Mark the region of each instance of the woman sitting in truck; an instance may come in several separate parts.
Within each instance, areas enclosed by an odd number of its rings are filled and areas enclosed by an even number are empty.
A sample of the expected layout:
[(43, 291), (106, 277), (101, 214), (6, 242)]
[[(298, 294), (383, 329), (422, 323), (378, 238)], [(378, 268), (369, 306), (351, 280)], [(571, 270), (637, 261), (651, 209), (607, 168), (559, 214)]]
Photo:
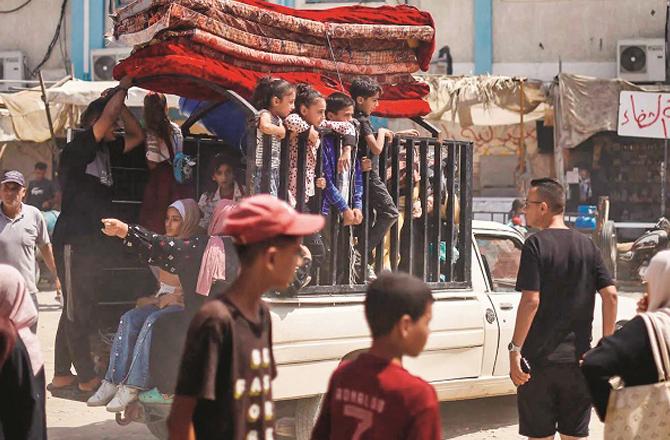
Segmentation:
[[(184, 313), (177, 313), (166, 316), (151, 324), (154, 330), (163, 326), (154, 325), (169, 319), (172, 328), (176, 329), (167, 336), (156, 340), (153, 344), (169, 344), (173, 357), (161, 360), (161, 370), (166, 370), (162, 375), (176, 376), (187, 325), (191, 317), (198, 310), (219, 280), (234, 279), (234, 265), (226, 263), (224, 244), (221, 235), (226, 212), (234, 206), (234, 201), (223, 199), (217, 205), (212, 216), (207, 234), (170, 236), (156, 234), (138, 225), (129, 225), (117, 219), (102, 219), (104, 234), (124, 239), (124, 243), (128, 249), (137, 252), (148, 264), (159, 267), (161, 271), (178, 277), (181, 287)], [(147, 346), (143, 374), (144, 382), (139, 384), (124, 380), (125, 386), (119, 387), (119, 393), (113, 392), (116, 382), (107, 379), (89, 402), (95, 405), (103, 405), (109, 402), (107, 409), (113, 412), (120, 412), (131, 402), (137, 399), (139, 390), (145, 390), (157, 385), (149, 371), (150, 350)], [(189, 205), (197, 211), (196, 226), (201, 216), (196, 203), (190, 199)], [(118, 399), (111, 400), (122, 391)], [(116, 353), (113, 347), (112, 356)], [(110, 369), (114, 368), (110, 361)]]
[[(150, 381), (149, 372), (149, 354), (155, 321), (161, 316), (182, 311), (184, 302), (182, 285), (178, 276), (172, 272), (160, 268), (158, 275), (160, 286), (155, 295), (138, 299), (137, 307), (125, 313), (121, 318), (111, 350), (109, 366), (105, 378), (97, 391), (86, 403), (90, 406), (100, 406), (107, 405), (107, 409), (113, 412), (122, 411), (128, 404), (136, 399), (139, 391), (149, 388)], [(193, 199), (176, 200), (168, 207), (165, 218), (166, 239), (170, 240), (175, 238), (188, 239), (199, 232), (200, 210)]]

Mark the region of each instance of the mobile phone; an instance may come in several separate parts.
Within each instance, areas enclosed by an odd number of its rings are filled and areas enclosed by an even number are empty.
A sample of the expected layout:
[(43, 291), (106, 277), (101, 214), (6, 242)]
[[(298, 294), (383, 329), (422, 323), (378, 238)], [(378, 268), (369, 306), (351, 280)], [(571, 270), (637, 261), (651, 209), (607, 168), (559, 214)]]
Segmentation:
[(524, 373), (529, 374), (531, 373), (531, 369), (530, 365), (526, 359), (522, 357), (521, 360), (521, 368)]

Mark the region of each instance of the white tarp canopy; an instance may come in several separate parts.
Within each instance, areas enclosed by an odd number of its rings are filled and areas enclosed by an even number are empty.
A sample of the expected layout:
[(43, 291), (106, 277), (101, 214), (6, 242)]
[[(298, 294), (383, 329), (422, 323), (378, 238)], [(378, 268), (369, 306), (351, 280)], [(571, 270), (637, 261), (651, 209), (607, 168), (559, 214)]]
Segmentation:
[[(39, 87), (14, 93), (0, 93), (0, 142), (26, 141), (31, 142), (46, 142), (51, 136), (41, 91)], [(91, 102), (100, 97), (103, 91), (118, 86), (118, 81), (86, 81), (71, 79), (63, 81), (47, 90), (47, 96), (54, 128), (57, 135), (63, 135), (65, 129), (74, 127), (82, 110)], [(126, 103), (129, 107), (142, 107), (144, 98), (148, 91), (133, 86), (129, 91)], [(171, 95), (166, 95), (169, 107), (178, 109), (179, 96)]]
[[(57, 87), (53, 87), (47, 90), (47, 96), (50, 102), (84, 107), (97, 98), (106, 90), (117, 86), (119, 82), (113, 81), (85, 81), (74, 79), (68, 81)], [(128, 92), (128, 98), (125, 104), (130, 107), (142, 107), (144, 98), (149, 91), (136, 87), (132, 87)], [(174, 95), (166, 95), (168, 102), (168, 106), (178, 108), (178, 103), (179, 97)]]
[(13, 127), (9, 110), (0, 107), (0, 143), (5, 142), (10, 142), (16, 140), (16, 135)]
[[(417, 76), (430, 85), (430, 93), (428, 97), (432, 112), (425, 118), (434, 121), (446, 121), (458, 124), (463, 127), (476, 126), (499, 126), (519, 124), (521, 120), (521, 79), (501, 76), (455, 76), (423, 74)], [(545, 118), (546, 96), (542, 82), (524, 79), (524, 92), (523, 119), (525, 123)]]

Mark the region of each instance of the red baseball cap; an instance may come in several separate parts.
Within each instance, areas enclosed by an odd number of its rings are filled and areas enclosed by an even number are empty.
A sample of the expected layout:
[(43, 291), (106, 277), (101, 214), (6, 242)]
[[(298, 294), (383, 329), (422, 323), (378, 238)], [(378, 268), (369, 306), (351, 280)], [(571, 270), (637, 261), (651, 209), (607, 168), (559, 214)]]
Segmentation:
[(244, 199), (227, 214), (223, 228), (223, 235), (231, 236), (240, 244), (251, 244), (263, 241), (280, 235), (297, 236), (303, 236), (313, 234), (321, 230), (325, 223), (325, 218), (320, 215), (298, 213), (288, 204), (269, 194), (258, 194)]

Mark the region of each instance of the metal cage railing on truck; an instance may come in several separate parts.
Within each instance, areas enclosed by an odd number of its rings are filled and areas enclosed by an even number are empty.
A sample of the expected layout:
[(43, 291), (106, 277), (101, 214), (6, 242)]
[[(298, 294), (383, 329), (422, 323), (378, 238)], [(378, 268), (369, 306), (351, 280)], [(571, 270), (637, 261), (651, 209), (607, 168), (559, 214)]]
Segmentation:
[[(321, 267), (315, 271), (310, 285), (300, 290), (299, 295), (363, 292), (367, 281), (367, 264), (373, 264), (376, 274), (385, 269), (409, 272), (423, 279), (436, 289), (468, 287), (471, 283), (472, 237), (472, 182), (473, 150), (472, 143), (438, 140), (439, 130), (420, 118), (412, 119), (431, 133), (431, 137), (395, 136), (385, 147), (379, 158), (380, 177), (387, 187), (397, 207), (404, 195), (406, 202), (403, 209), (404, 223), (402, 230), (395, 224), (390, 230), (388, 264), (384, 266), (383, 243), (371, 252), (367, 243), (367, 231), (374, 212), (370, 207), (367, 175), (363, 179), (363, 223), (352, 231), (356, 237), (355, 246), (359, 250), (360, 262), (355, 273), (349, 253), (338, 252), (348, 232), (340, 223), (339, 214), (331, 211), (325, 227), (331, 236), (331, 246)], [(190, 115), (182, 125), (185, 153), (195, 157), (197, 164), (193, 181), (196, 198), (202, 193), (201, 184), (209, 178), (205, 175), (211, 153), (237, 148), (214, 136), (190, 134), (192, 126), (207, 114), (226, 102), (233, 102), (244, 114), (247, 120), (246, 142), (241, 145), (247, 193), (254, 190), (251, 180), (256, 170), (257, 126), (258, 111), (246, 100), (234, 92), (202, 79), (175, 75), (161, 75), (162, 79), (189, 80), (211, 90), (217, 101), (204, 103)], [(299, 138), (297, 176), (297, 210), (304, 211), (307, 135)], [(289, 135), (281, 144), (279, 198), (288, 201)], [(418, 185), (418, 198), (423, 214), (414, 220), (412, 213), (415, 169), (420, 177)], [(266, 135), (263, 140), (262, 168), (270, 170), (271, 154), (271, 137)], [(268, 192), (270, 185), (270, 173), (261, 173), (260, 192)], [(132, 211), (138, 210), (139, 199), (117, 201)], [(144, 179), (140, 177), (133, 186), (132, 193), (140, 196), (143, 192), (140, 187)], [(322, 136), (335, 136), (336, 145), (340, 146), (343, 138), (325, 131)], [(323, 196), (317, 188), (315, 197), (320, 211)], [(127, 221), (133, 221), (136, 217), (134, 211), (120, 217)], [(321, 153), (317, 161), (317, 178), (321, 173)], [(429, 210), (429, 199), (433, 200), (433, 209)], [(336, 276), (344, 272), (344, 282)]]
[[(396, 136), (392, 142), (387, 142), (380, 158), (380, 170), (390, 168), (390, 177), (386, 180), (386, 171), (379, 174), (386, 184), (397, 207), (403, 191), (411, 195), (404, 208), (405, 226), (403, 233), (399, 234), (397, 222), (392, 228), (390, 234), (390, 269), (409, 272), (423, 279), (435, 288), (466, 287), (471, 284), (472, 186), (473, 148), (471, 143), (439, 140), (439, 130), (421, 118), (411, 119), (430, 132), (433, 137)], [(330, 231), (333, 244), (326, 253), (327, 257), (310, 285), (297, 294), (327, 294), (335, 292), (362, 291), (367, 280), (368, 249), (367, 233), (371, 215), (369, 200), (368, 179), (364, 175), (363, 212), (363, 223), (356, 232), (360, 257), (358, 283), (339, 283), (335, 275), (344, 267), (345, 272), (351, 270), (351, 261), (338, 254), (340, 247), (332, 238), (344, 230), (336, 213), (330, 212), (325, 228)], [(182, 125), (186, 150), (198, 156), (203, 145), (218, 142), (212, 136), (192, 136), (189, 129), (204, 116), (226, 102), (233, 102), (247, 117), (246, 141), (242, 153), (246, 161), (245, 176), (247, 192), (253, 191), (252, 177), (256, 171), (257, 127), (258, 110), (238, 94), (205, 80), (189, 76), (188, 80), (208, 88), (220, 99), (201, 105)], [(307, 135), (299, 136), (296, 198), (296, 209), (304, 211)], [(420, 176), (419, 198), (423, 213), (418, 219), (413, 219), (411, 197), (413, 186), (413, 173), (406, 173), (402, 180), (400, 154), (405, 151), (405, 169), (418, 168)], [(288, 202), (289, 138), (288, 134), (282, 143), (280, 159), (280, 177), (278, 197)], [(269, 170), (271, 165), (271, 136), (263, 135), (262, 169)], [(383, 270), (383, 242), (375, 251), (374, 266), (377, 273)], [(270, 173), (260, 173), (260, 192), (270, 192)], [(322, 202), (321, 190), (316, 189), (316, 206), (320, 207)], [(316, 171), (319, 178), (322, 167), (320, 148)], [(428, 205), (429, 196), (433, 196), (433, 210), (429, 214)], [(179, 80), (181, 76), (165, 75), (161, 77)], [(198, 170), (202, 170), (203, 163), (199, 161)], [(432, 172), (433, 178), (430, 184), (429, 176)], [(418, 233), (418, 244), (414, 238)]]
[[(471, 264), (472, 204), (472, 185), (473, 149), (471, 143), (438, 140), (439, 131), (422, 119), (415, 117), (415, 121), (432, 133), (433, 137), (395, 136), (392, 142), (387, 142), (379, 160), (380, 177), (387, 185), (397, 207), (404, 188), (406, 200), (404, 209), (405, 231), (399, 235), (397, 222), (392, 228), (390, 234), (390, 269), (412, 273), (438, 288), (470, 285)], [(325, 227), (331, 235), (331, 246), (326, 253), (328, 257), (323, 263), (329, 276), (323, 278), (318, 270), (312, 285), (300, 290), (299, 294), (331, 293), (336, 285), (338, 292), (349, 290), (361, 290), (367, 279), (368, 254), (367, 233), (372, 212), (369, 201), (369, 178), (363, 177), (363, 221), (357, 232), (360, 258), (358, 284), (338, 283), (337, 275), (343, 269), (347, 272), (351, 270), (351, 261), (338, 254), (340, 232), (344, 230), (337, 214), (332, 208)], [(248, 120), (246, 139), (246, 172), (247, 192), (253, 191), (252, 177), (256, 175), (257, 125), (258, 110), (238, 95), (228, 92), (226, 100), (234, 100), (246, 113)], [(298, 139), (296, 210), (305, 211), (307, 132)], [(288, 133), (281, 145), (280, 166), (279, 198), (288, 201), (289, 150), (289, 138)], [(416, 164), (420, 174), (419, 198), (423, 213), (417, 220), (413, 219), (411, 198), (414, 188), (413, 172), (405, 172), (405, 178), (401, 179), (400, 154), (405, 151), (405, 171), (414, 169)], [(262, 170), (270, 170), (272, 157), (272, 136), (263, 135)], [(384, 252), (383, 241), (375, 251), (374, 267), (377, 273), (384, 269), (382, 256)], [(195, 121), (217, 106), (209, 105), (201, 112), (193, 115), (184, 125), (186, 129), (184, 134), (188, 136), (188, 129)], [(260, 192), (268, 193), (270, 189), (270, 173), (263, 171), (260, 175)], [(318, 149), (316, 177), (320, 177), (322, 166), (322, 149)], [(320, 211), (322, 200), (321, 190), (316, 189), (316, 205)], [(336, 136), (336, 146), (341, 146), (342, 137)], [(386, 183), (386, 168), (390, 167), (390, 177)], [(433, 210), (429, 210), (429, 195), (433, 201)], [(419, 232), (420, 241), (416, 244), (414, 236)], [(321, 133), (326, 136), (335, 136), (333, 133)], [(428, 176), (432, 172), (432, 185)]]

